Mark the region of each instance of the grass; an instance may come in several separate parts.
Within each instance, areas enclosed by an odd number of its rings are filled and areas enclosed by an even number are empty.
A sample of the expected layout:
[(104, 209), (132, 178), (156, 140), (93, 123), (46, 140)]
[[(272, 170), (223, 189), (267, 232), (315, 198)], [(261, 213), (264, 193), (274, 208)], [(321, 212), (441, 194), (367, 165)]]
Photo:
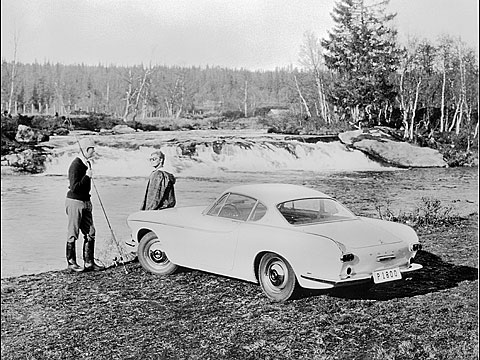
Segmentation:
[(284, 303), (273, 303), (263, 295), (258, 285), (188, 269), (165, 278), (146, 273), (136, 262), (127, 264), (128, 274), (119, 266), (97, 273), (74, 274), (64, 271), (2, 279), (1, 352), (3, 359), (369, 359), (478, 359), (478, 214), (451, 223), (417, 228), (424, 249), (418, 253), (417, 260), (425, 268), (405, 280), (380, 285), (366, 291), (303, 292), (298, 299)]
[(444, 206), (439, 199), (428, 197), (422, 197), (420, 202), (417, 205), (414, 210), (410, 212), (400, 211), (396, 214), (391, 210), (389, 201), (386, 202), (385, 206), (380, 203), (376, 203), (375, 207), (380, 218), (385, 220), (404, 223), (416, 228), (433, 226), (452, 225), (461, 220), (459, 216), (453, 213), (453, 208), (450, 206)]

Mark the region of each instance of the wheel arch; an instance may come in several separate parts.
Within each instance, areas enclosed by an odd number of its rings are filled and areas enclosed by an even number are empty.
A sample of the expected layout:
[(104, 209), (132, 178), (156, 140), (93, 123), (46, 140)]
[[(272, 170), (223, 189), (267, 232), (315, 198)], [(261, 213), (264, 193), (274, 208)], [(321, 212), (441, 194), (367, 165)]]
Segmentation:
[(153, 230), (146, 228), (141, 228), (137, 233), (137, 242), (140, 243), (141, 239), (147, 234), (151, 232), (156, 234)]
[[(290, 264), (294, 272), (295, 277), (297, 277), (296, 270), (294, 266), (288, 257), (287, 257), (282, 253), (278, 251), (272, 250), (262, 250), (256, 254), (253, 264), (253, 269), (256, 281), (259, 283), (258, 271), (261, 259), (265, 254), (270, 253), (275, 254), (281, 257)], [(298, 278), (297, 281), (298, 283)]]

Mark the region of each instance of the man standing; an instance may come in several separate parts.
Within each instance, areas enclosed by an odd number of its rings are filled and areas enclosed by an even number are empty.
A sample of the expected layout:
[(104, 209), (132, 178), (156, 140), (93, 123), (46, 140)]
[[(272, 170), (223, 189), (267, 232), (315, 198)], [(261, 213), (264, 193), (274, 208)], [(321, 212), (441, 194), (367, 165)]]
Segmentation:
[(149, 178), (143, 202), (141, 206), (140, 210), (159, 210), (174, 207), (176, 203), (174, 188), (174, 185), (176, 181), (175, 176), (161, 169), (164, 165), (165, 155), (159, 150), (152, 153), (150, 159), (151, 164), (154, 168)]
[[(97, 271), (105, 269), (94, 262), (95, 227), (93, 222), (92, 205), (90, 198), (92, 171), (90, 161), (95, 152), (95, 146), (93, 141), (88, 138), (84, 138), (79, 142), (80, 148), (80, 156), (75, 158), (72, 162), (68, 170), (69, 184), (69, 190), (66, 196), (66, 212), (68, 216), (68, 229), (66, 250), (66, 254), (68, 269), (78, 272), (87, 271)], [(84, 269), (77, 264), (76, 257), (76, 241), (79, 235), (80, 230), (84, 237), (83, 249)]]

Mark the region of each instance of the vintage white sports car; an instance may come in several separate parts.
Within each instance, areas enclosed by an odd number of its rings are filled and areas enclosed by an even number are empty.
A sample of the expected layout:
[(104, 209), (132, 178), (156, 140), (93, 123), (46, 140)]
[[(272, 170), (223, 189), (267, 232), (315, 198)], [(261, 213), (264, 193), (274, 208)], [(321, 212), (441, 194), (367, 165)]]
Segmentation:
[(132, 239), (127, 242), (133, 252), (137, 252), (139, 261), (144, 269), (156, 274), (171, 274), (180, 266), (214, 273), (258, 283), (268, 297), (276, 301), (284, 301), (290, 298), (298, 286), (310, 289), (324, 289), (367, 282), (374, 284), (403, 279), (401, 274), (423, 268), (420, 264), (414, 263), (414, 258), (421, 245), (414, 230), (406, 225), (382, 220), (356, 216), (333, 198), (321, 192), (302, 186), (283, 184), (253, 184), (233, 187), (227, 190), (212, 204), (206, 207), (181, 207), (155, 211), (142, 211), (131, 214), (127, 221), (132, 233)]

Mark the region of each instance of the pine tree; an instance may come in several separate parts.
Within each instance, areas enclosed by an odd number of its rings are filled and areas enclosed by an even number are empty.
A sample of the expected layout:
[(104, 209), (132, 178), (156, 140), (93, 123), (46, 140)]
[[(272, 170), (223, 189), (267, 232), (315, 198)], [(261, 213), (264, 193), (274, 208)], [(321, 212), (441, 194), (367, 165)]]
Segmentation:
[(365, 0), (340, 0), (336, 5), (333, 11), (332, 16), (336, 24), (328, 39), (321, 40), (325, 51), (325, 63), (328, 69), (335, 73), (335, 85), (331, 93), (330, 101), (355, 122), (365, 119), (378, 121), (385, 116), (388, 107), (392, 104), (396, 94), (392, 76), (396, 71), (401, 53), (396, 44), (396, 31), (387, 25), (397, 14), (386, 14), (385, 8), (389, 0), (367, 5)]

